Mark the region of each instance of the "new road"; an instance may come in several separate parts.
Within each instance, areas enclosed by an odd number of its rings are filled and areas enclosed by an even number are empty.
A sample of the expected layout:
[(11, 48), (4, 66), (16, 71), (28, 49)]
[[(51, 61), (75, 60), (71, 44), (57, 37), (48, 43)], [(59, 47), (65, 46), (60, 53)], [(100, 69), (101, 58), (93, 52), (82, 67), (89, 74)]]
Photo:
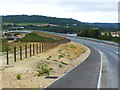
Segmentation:
[(105, 44), (107, 43), (104, 44), (104, 42), (102, 43), (97, 42), (93, 41), (85, 40), (82, 39), (69, 37), (69, 39), (70, 39), (76, 42), (92, 47), (99, 51), (99, 52), (101, 56), (101, 69), (100, 73), (101, 71), (101, 76), (98, 78), (100, 78), (99, 81), (100, 79), (99, 84), (99, 88), (118, 88), (119, 84), (118, 86), (119, 82), (118, 84), (119, 79), (118, 76), (119, 78), (118, 70), (119, 70), (118, 66), (119, 62), (118, 59), (120, 56), (119, 49), (118, 47), (114, 47), (110, 45)]
[(65, 74), (61, 77), (46, 88), (46, 89), (51, 88), (117, 88), (112, 90), (118, 90), (119, 85), (118, 81), (120, 80), (118, 77), (119, 77), (118, 69), (119, 71), (119, 69), (118, 65), (120, 61), (118, 59), (120, 56), (119, 49), (118, 47), (114, 47), (111, 45), (104, 43), (100, 43), (96, 40), (92, 41), (93, 40), (82, 39), (78, 37), (69, 37), (67, 38), (78, 43), (84, 44), (85, 45), (89, 47), (91, 51), (91, 53), (87, 59), (82, 63), (76, 67), (72, 69), (72, 70)]

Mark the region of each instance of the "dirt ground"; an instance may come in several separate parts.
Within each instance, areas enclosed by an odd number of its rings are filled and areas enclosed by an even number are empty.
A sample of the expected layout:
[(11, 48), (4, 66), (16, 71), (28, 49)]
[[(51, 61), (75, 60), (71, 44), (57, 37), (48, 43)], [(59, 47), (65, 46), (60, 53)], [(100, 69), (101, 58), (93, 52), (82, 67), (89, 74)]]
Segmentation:
[[(52, 82), (56, 80), (58, 78), (46, 78), (46, 76), (51, 76), (49, 77), (55, 76), (59, 78), (59, 77), (65, 73), (66, 73), (74, 67), (82, 62), (89, 56), (90, 52), (90, 50), (86, 47), (80, 44), (73, 42), (69, 42), (71, 43), (63, 44), (61, 45), (49, 50), (45, 52), (32, 57), (13, 63), (11, 67), (7, 68), (2, 68), (4, 69), (0, 71), (0, 77), (2, 73), (2, 79), (0, 79), (0, 83), (2, 81), (0, 84), (2, 87), (3, 88), (44, 88), (48, 86)], [(52, 68), (50, 72), (50, 75), (44, 74), (45, 75), (38, 75), (38, 70), (37, 66), (40, 65), (46, 65), (50, 68)], [(19, 81), (17, 78), (18, 73), (21, 77), (21, 78)]]

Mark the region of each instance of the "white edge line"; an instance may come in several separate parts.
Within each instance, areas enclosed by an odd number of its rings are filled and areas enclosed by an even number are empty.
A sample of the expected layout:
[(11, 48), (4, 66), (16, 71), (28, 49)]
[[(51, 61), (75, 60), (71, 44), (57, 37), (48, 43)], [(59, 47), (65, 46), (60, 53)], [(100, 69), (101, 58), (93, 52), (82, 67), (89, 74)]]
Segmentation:
[[(97, 90), (100, 90), (101, 86), (101, 83), (102, 73), (103, 69), (102, 71), (103, 64), (102, 66), (103, 59), (102, 61), (103, 57), (103, 53), (101, 51), (94, 47), (91, 47), (97, 50), (100, 54), (101, 58), (100, 69), (99, 78), (98, 79)], [(97, 43), (97, 42), (96, 41), (96, 43)]]
[(101, 82), (102, 74), (102, 65), (103, 67), (102, 62), (103, 54), (102, 56), (103, 53), (101, 51), (96, 48), (95, 48), (100, 54), (101, 58), (100, 71), (98, 80), (97, 89), (98, 90), (100, 90), (101, 86)]
[[(81, 63), (75, 66), (71, 69), (65, 73), (63, 74), (54, 81), (45, 87), (44, 89), (51, 85), (57, 81), (64, 76), (75, 68), (79, 65), (81, 64)], [(84, 45), (88, 50), (90, 52), (88, 56), (83, 60), (83, 62), (88, 58), (91, 52), (89, 48), (88, 47)]]

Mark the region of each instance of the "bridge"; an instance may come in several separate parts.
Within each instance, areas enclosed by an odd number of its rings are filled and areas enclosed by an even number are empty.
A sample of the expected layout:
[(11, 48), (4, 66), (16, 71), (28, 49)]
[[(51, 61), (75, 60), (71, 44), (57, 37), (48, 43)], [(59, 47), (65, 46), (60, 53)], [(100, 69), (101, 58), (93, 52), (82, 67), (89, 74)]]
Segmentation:
[(1, 37), (9, 40), (17, 40), (15, 39), (21, 38), (28, 34), (29, 33), (33, 32), (29, 30), (14, 30), (10, 31), (3, 31), (3, 37)]

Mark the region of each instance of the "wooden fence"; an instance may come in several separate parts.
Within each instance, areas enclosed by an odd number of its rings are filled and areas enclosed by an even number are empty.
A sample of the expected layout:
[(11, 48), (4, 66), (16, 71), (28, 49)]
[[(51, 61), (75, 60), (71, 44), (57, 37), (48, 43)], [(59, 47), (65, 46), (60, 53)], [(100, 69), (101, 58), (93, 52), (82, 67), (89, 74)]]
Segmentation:
[(27, 43), (23, 45), (19, 45), (18, 47), (18, 45), (13, 47), (13, 49), (9, 51), (9, 48), (8, 50), (9, 47), (7, 47), (6, 52), (6, 60), (7, 58), (6, 62), (7, 66), (8, 65), (12, 62), (16, 62), (20, 60), (22, 60), (29, 57), (35, 56), (37, 54), (47, 51), (49, 49), (51, 49), (61, 44), (63, 44), (71, 41), (67, 39), (63, 40), (60, 40), (56, 42), (39, 42)]

